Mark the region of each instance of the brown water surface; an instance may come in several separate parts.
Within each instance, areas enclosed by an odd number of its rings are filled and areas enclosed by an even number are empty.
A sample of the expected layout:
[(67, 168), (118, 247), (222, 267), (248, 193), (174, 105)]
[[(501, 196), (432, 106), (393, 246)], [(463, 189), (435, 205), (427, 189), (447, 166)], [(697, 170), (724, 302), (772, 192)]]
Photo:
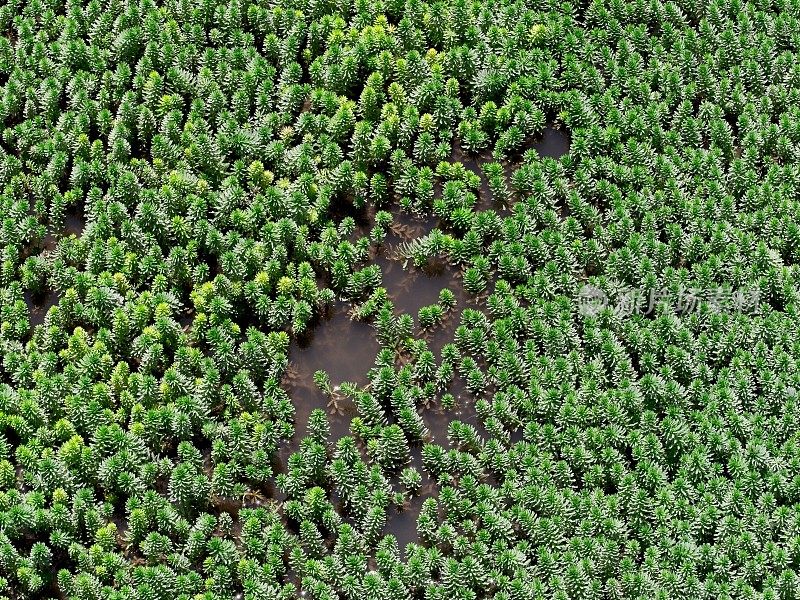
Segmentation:
[(557, 159), (569, 152), (570, 144), (570, 136), (566, 130), (560, 128), (546, 127), (541, 137), (533, 140), (524, 146), (525, 149), (535, 149), (540, 157), (548, 157)]
[[(289, 364), (283, 384), (295, 407), (295, 436), (287, 450), (292, 451), (299, 447), (299, 442), (306, 434), (306, 427), (310, 412), (318, 408), (327, 411), (331, 431), (330, 441), (334, 443), (339, 438), (349, 434), (349, 422), (357, 413), (351, 400), (340, 395), (339, 386), (344, 382), (351, 382), (362, 386), (368, 383), (367, 373), (374, 363), (379, 347), (373, 328), (370, 324), (350, 319), (347, 303), (339, 302), (334, 305), (329, 314), (305, 335), (292, 340), (288, 353)], [(319, 370), (325, 370), (330, 378), (333, 394), (330, 398), (316, 386), (313, 379), (314, 373)]]
[[(340, 383), (347, 381), (362, 386), (369, 384), (367, 373), (373, 365), (379, 347), (372, 325), (349, 318), (350, 305), (341, 302), (305, 336), (290, 342), (289, 367), (283, 383), (296, 408), (295, 436), (280, 452), (284, 466), (289, 455), (298, 449), (300, 440), (305, 436), (309, 413), (317, 407), (327, 412), (331, 430), (329, 441), (332, 445), (341, 436), (350, 435), (349, 423), (358, 414), (352, 401), (338, 393)], [(379, 265), (382, 272), (382, 285), (387, 291), (397, 314), (405, 313), (414, 316), (416, 337), (425, 339), (439, 361), (442, 346), (452, 341), (464, 308), (484, 309), (485, 293), (476, 299), (463, 289), (460, 269), (450, 264), (442, 257), (432, 257), (424, 267), (416, 267), (402, 256), (401, 245), (429, 234), (435, 228), (445, 228), (437, 217), (404, 212), (396, 202), (383, 209), (392, 213), (393, 221), (382, 244), (373, 248), (370, 263)], [(457, 402), (451, 410), (443, 408), (438, 398), (429, 408), (419, 408), (430, 433), (428, 441), (450, 448), (447, 433), (450, 422), (456, 420), (473, 425), (484, 442), (489, 437), (475, 410), (475, 396), (467, 390), (462, 380), (457, 375), (449, 390)], [(388, 508), (386, 532), (394, 535), (403, 554), (408, 543), (419, 543), (416, 522), (424, 499), (436, 496), (437, 487), (422, 466), (420, 444), (411, 447), (411, 463), (423, 476), (420, 493), (406, 502), (402, 509)], [(481, 168), (482, 163), (493, 160), (489, 152), (470, 156), (456, 143), (450, 161), (459, 162), (482, 178), (474, 209), (478, 211), (493, 210), (504, 216), (510, 213), (510, 207), (495, 201)], [(534, 149), (541, 158), (559, 158), (569, 151), (570, 137), (564, 130), (548, 127), (540, 137), (526, 144), (522, 150)], [(355, 209), (345, 200), (339, 200), (332, 208), (331, 215), (335, 223), (348, 215), (356, 221), (353, 239), (368, 236), (375, 223), (375, 207)], [(441, 324), (426, 330), (419, 328), (418, 311), (422, 307), (438, 303), (440, 290), (449, 288), (456, 297), (457, 306), (446, 314)], [(316, 370), (324, 370), (329, 374), (334, 393), (329, 396), (320, 391), (312, 380)], [(516, 166), (513, 159), (503, 162), (507, 179)], [(522, 439), (521, 428), (512, 433), (512, 444)], [(485, 394), (492, 393), (489, 385)]]
[(25, 292), (24, 298), (29, 310), (29, 317), (31, 328), (44, 323), (45, 316), (51, 307), (58, 304), (60, 297), (58, 293), (51, 290), (41, 293), (37, 293)]

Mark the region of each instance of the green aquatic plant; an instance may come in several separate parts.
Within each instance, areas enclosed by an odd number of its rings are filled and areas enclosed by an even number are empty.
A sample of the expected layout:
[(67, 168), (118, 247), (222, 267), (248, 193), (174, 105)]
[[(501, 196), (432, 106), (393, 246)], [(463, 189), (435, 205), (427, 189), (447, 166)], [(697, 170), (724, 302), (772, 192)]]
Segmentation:
[[(258, 598), (794, 598), (797, 594), (797, 376), (798, 232), (796, 6), (786, 2), (354, 2), (333, 3), (16, 1), (0, 7), (0, 553), (0, 596), (7, 598), (141, 599)], [(321, 394), (291, 384), (300, 343), (342, 306), (378, 340), (378, 356), (363, 361), (359, 383), (345, 383), (325, 364), (308, 375)], [(434, 300), (393, 289), (391, 268), (455, 275)], [(343, 337), (334, 352), (359, 363), (362, 354)]]

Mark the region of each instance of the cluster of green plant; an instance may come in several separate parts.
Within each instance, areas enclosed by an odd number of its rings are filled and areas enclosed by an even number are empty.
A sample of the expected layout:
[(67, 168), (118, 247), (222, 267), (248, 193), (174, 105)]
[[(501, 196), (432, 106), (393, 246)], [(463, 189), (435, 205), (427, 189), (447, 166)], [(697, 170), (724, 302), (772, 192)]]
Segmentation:
[[(800, 113), (800, 5), (788, 0), (593, 0), (589, 1), (517, 0), (227, 0), (11, 0), (0, 7), (0, 598), (93, 600), (334, 599), (516, 600), (800, 598), (800, 330)], [(326, 410), (315, 408), (304, 424), (284, 383), (292, 338), (307, 334), (337, 301), (374, 327), (380, 349), (361, 387), (316, 371), (312, 380), (327, 401), (353, 404), (348, 436), (334, 436)], [(375, 258), (400, 210), (438, 221), (430, 232), (395, 249), (405, 269), (423, 269), (436, 259), (461, 274), (462, 290), (445, 289), (414, 315), (399, 311)], [(557, 159), (540, 155), (534, 143), (549, 125), (570, 133), (570, 153)], [(623, 315), (613, 307), (630, 288), (659, 299), (651, 311)], [(751, 312), (715, 300), (718, 291), (749, 288), (760, 300)], [(600, 289), (610, 305), (590, 314), (580, 311), (580, 289)], [(418, 530), (402, 548), (392, 521), (410, 510)], [(686, 289), (700, 290), (696, 311), (676, 310)]]

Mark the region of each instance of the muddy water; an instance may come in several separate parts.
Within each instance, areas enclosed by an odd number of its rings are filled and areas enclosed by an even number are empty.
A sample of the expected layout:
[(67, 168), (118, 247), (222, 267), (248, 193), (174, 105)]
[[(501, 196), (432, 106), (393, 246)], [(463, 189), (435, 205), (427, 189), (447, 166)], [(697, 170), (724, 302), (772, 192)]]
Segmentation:
[(541, 137), (525, 145), (525, 149), (535, 149), (540, 157), (548, 157), (557, 159), (569, 152), (570, 142), (569, 134), (563, 129), (558, 129), (551, 127), (547, 127), (544, 131)]
[[(479, 211), (494, 210), (503, 215), (510, 214), (510, 207), (494, 199), (485, 176), (482, 171), (481, 166), (486, 163), (495, 162), (490, 151), (484, 151), (474, 155), (465, 151), (458, 140), (454, 144), (451, 162), (459, 162), (474, 173), (481, 177), (481, 186), (476, 192), (477, 200), (474, 210)], [(503, 165), (507, 181), (519, 165), (522, 154), (527, 150), (534, 149), (541, 158), (550, 158), (557, 159), (569, 152), (570, 140), (569, 134), (562, 128), (546, 127), (540, 137), (529, 140), (516, 155), (512, 156), (510, 160), (500, 161)]]
[[(83, 206), (72, 206), (66, 207), (63, 231), (58, 235), (49, 232), (40, 242), (41, 255), (48, 253), (56, 249), (60, 238), (72, 235), (81, 236), (86, 225), (86, 219)], [(58, 304), (60, 297), (58, 293), (52, 290), (47, 290), (40, 293), (25, 292), (24, 298), (29, 310), (29, 319), (32, 327), (42, 324), (49, 309), (53, 306)]]
[(25, 293), (24, 298), (29, 310), (29, 317), (31, 328), (44, 323), (45, 316), (51, 307), (58, 304), (60, 298), (58, 293), (54, 291), (49, 290), (44, 293), (38, 294)]
[(417, 531), (417, 520), (421, 511), (422, 504), (426, 498), (435, 495), (432, 493), (423, 493), (406, 502), (406, 505), (401, 509), (390, 509), (387, 513), (387, 524), (384, 533), (393, 535), (396, 538), (401, 555), (405, 558), (406, 553), (405, 551), (407, 544), (412, 543), (420, 544), (419, 537)]
[(347, 303), (337, 303), (332, 309), (330, 314), (318, 324), (305, 336), (292, 340), (289, 350), (289, 364), (284, 381), (284, 387), (292, 400), (296, 410), (295, 437), (304, 437), (310, 411), (319, 408), (327, 412), (331, 430), (331, 442), (349, 434), (349, 422), (357, 414), (351, 400), (342, 398), (336, 392), (331, 399), (314, 384), (313, 375), (318, 370), (325, 370), (329, 375), (334, 393), (342, 382), (351, 382), (362, 386), (368, 383), (367, 371), (373, 366), (379, 347), (371, 324), (350, 319)]
[(459, 141), (456, 141), (451, 158), (451, 162), (458, 162), (481, 178), (481, 184), (478, 190), (475, 191), (477, 197), (477, 201), (474, 207), (475, 211), (495, 210), (501, 213), (508, 212), (508, 207), (502, 203), (494, 200), (493, 195), (489, 187), (487, 179), (480, 168), (483, 163), (495, 162), (490, 152), (486, 151), (473, 155), (462, 149)]
[(82, 235), (86, 222), (85, 218), (82, 212), (68, 212), (65, 216), (64, 236), (68, 236), (74, 234), (79, 237)]
[(408, 313), (416, 319), (420, 308), (438, 303), (440, 290), (447, 288), (453, 291), (459, 306), (467, 296), (461, 284), (461, 276), (457, 269), (443, 260), (432, 260), (426, 268), (421, 269), (413, 267), (410, 260), (404, 268), (403, 260), (392, 257), (393, 249), (389, 247), (382, 250), (373, 261), (381, 267), (383, 284), (395, 307), (397, 313)]
[(398, 244), (428, 235), (434, 228), (441, 227), (440, 219), (433, 215), (421, 215), (412, 213), (402, 210), (398, 203), (393, 203), (384, 209), (392, 214), (393, 219), (386, 237), (383, 244), (385, 246), (392, 247)]
[(67, 206), (64, 214), (63, 229), (60, 233), (60, 237), (67, 237), (73, 234), (80, 238), (87, 224), (87, 219), (86, 215), (87, 211), (84, 201), (79, 202)]
[[(351, 382), (363, 386), (369, 382), (367, 375), (380, 348), (372, 325), (349, 318), (348, 304), (342, 302), (333, 307), (330, 315), (310, 330), (308, 335), (292, 341), (289, 350), (289, 364), (284, 381), (284, 388), (292, 399), (296, 409), (296, 436), (304, 436), (308, 416), (314, 408), (326, 409), (331, 427), (331, 442), (349, 433), (349, 422), (357, 414), (352, 401), (335, 393), (331, 399), (314, 385), (313, 376), (317, 370), (324, 370), (329, 374), (334, 393), (342, 382)], [(417, 327), (415, 333), (429, 342), (430, 349), (438, 354), (444, 344), (452, 341), (453, 333), (460, 322), (460, 314), (464, 307), (479, 307), (479, 302), (462, 290), (459, 272), (447, 263), (438, 262), (430, 269), (403, 268), (402, 264), (382, 253), (375, 258), (383, 271), (383, 284), (386, 288), (398, 314), (409, 313), (416, 319), (418, 310), (424, 306), (437, 303), (440, 290), (447, 287), (454, 292), (457, 302), (456, 308), (448, 312), (440, 325), (425, 332)]]
[(455, 398), (455, 405), (450, 409), (443, 408), (438, 401), (422, 414), (423, 419), (431, 434), (431, 441), (444, 447), (448, 447), (448, 439), (447, 435), (450, 422), (457, 420), (475, 427), (479, 435), (486, 439), (488, 435), (477, 414), (475, 406), (476, 397), (467, 389), (464, 382), (460, 377), (456, 376), (448, 391)]
[[(298, 449), (300, 440), (305, 436), (309, 413), (316, 408), (324, 409), (328, 415), (331, 431), (329, 441), (333, 443), (342, 436), (349, 435), (349, 421), (358, 414), (352, 402), (337, 395), (330, 399), (313, 384), (313, 373), (324, 369), (329, 375), (334, 389), (345, 380), (364, 386), (368, 383), (367, 374), (379, 349), (372, 326), (349, 318), (347, 304), (338, 303), (328, 318), (323, 320), (303, 339), (291, 341), (289, 363), (284, 385), (296, 408), (296, 434), (280, 453), (284, 466), (290, 453)], [(394, 204), (384, 208), (392, 213), (393, 221), (383, 243), (372, 251), (371, 262), (381, 267), (383, 284), (394, 305), (396, 314), (411, 314), (417, 324), (415, 335), (427, 341), (429, 347), (439, 359), (443, 345), (452, 341), (464, 308), (483, 309), (485, 296), (475, 298), (463, 290), (460, 270), (439, 257), (433, 259), (423, 268), (417, 268), (397, 255), (398, 244), (428, 235), (435, 228), (443, 226), (437, 217), (408, 214)], [(449, 391), (457, 400), (453, 409), (444, 409), (438, 400), (420, 412), (430, 432), (429, 441), (450, 448), (447, 436), (449, 424), (456, 420), (472, 425), (484, 441), (489, 437), (475, 410), (476, 397), (466, 389), (463, 381), (456, 377)], [(386, 532), (395, 535), (402, 553), (408, 543), (419, 543), (416, 522), (424, 499), (436, 495), (436, 486), (422, 466), (420, 446), (412, 446), (412, 463), (424, 477), (420, 494), (406, 502), (401, 510), (388, 510)], [(511, 207), (495, 201), (481, 168), (482, 163), (493, 160), (490, 154), (468, 155), (456, 144), (451, 160), (459, 162), (482, 178), (475, 210), (494, 210), (503, 215), (508, 214)], [(456, 296), (457, 306), (445, 315), (444, 322), (425, 332), (418, 326), (417, 315), (420, 308), (437, 303), (440, 290), (449, 288)], [(569, 135), (562, 130), (547, 127), (540, 138), (531, 141), (522, 150), (535, 149), (540, 157), (558, 158), (569, 152)], [(342, 202), (332, 207), (333, 221), (338, 222), (345, 216), (352, 216), (356, 223), (355, 238), (367, 236), (374, 225), (375, 207), (356, 210)], [(504, 162), (506, 176), (510, 177), (518, 163), (518, 158)], [(512, 433), (512, 443), (522, 440), (522, 429)]]
[[(402, 211), (398, 205), (392, 205), (391, 210), (393, 220), (383, 244), (373, 252), (372, 262), (380, 266), (382, 273), (382, 285), (387, 291), (395, 307), (397, 313), (408, 313), (416, 319), (419, 308), (438, 303), (440, 290), (446, 288), (452, 291), (457, 301), (455, 311), (459, 314), (462, 307), (471, 301), (471, 297), (463, 288), (460, 268), (448, 263), (444, 257), (434, 257), (422, 268), (415, 267), (412, 260), (403, 258), (399, 252), (401, 245), (430, 234), (434, 229), (444, 227), (436, 216), (420, 216)], [(424, 333), (418, 329), (417, 334)], [(455, 312), (447, 316), (452, 317)]]
[(442, 323), (433, 329), (424, 331), (418, 331), (418, 337), (427, 341), (430, 350), (439, 358), (442, 349), (445, 344), (453, 342), (455, 330), (461, 323), (461, 316), (464, 309), (469, 308), (477, 310), (485, 310), (485, 299), (488, 295), (484, 293), (478, 296), (473, 296), (465, 292), (459, 278), (457, 288), (450, 287), (458, 301), (455, 308), (446, 313)]
[(291, 380), (308, 381), (312, 386), (311, 377), (316, 370), (324, 369), (328, 372), (334, 386), (346, 381), (364, 384), (368, 382), (367, 371), (372, 365), (379, 348), (371, 324), (351, 319), (349, 313), (349, 305), (344, 302), (337, 302), (326, 316), (304, 336), (292, 340), (289, 350), (289, 371), (297, 374)]

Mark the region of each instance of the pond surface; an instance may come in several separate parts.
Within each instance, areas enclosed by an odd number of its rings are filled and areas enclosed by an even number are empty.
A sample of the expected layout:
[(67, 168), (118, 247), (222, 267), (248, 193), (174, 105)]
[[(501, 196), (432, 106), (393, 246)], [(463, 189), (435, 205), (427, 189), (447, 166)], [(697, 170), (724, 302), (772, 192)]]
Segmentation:
[(540, 138), (534, 140), (525, 146), (525, 149), (535, 149), (540, 157), (548, 157), (557, 159), (569, 152), (570, 144), (570, 138), (568, 132), (559, 128), (547, 127)]
[[(352, 401), (335, 393), (339, 385), (346, 381), (362, 386), (369, 384), (367, 375), (380, 348), (371, 324), (350, 319), (350, 303), (338, 302), (306, 335), (290, 342), (289, 365), (283, 384), (296, 409), (295, 434), (292, 440), (281, 449), (280, 460), (284, 466), (290, 454), (298, 450), (300, 441), (305, 436), (309, 413), (317, 407), (326, 411), (330, 425), (329, 443), (350, 434), (349, 423), (358, 414)], [(426, 236), (435, 228), (443, 226), (438, 218), (430, 215), (422, 216), (406, 212), (396, 202), (383, 209), (392, 213), (393, 221), (382, 244), (372, 249), (370, 263), (380, 265), (383, 285), (394, 305), (395, 314), (409, 313), (415, 320), (415, 336), (425, 339), (439, 362), (442, 347), (452, 341), (464, 308), (484, 309), (486, 293), (476, 298), (463, 289), (461, 270), (439, 257), (433, 257), (424, 268), (416, 268), (397, 251), (403, 243)], [(466, 389), (463, 381), (457, 375), (449, 390), (455, 399), (455, 407), (445, 410), (438, 399), (428, 408), (420, 407), (420, 413), (430, 432), (429, 442), (450, 448), (447, 434), (450, 423), (457, 420), (473, 426), (484, 441), (489, 437), (475, 410), (475, 396)], [(421, 445), (411, 446), (411, 465), (417, 468), (423, 478), (420, 494), (407, 501), (401, 509), (388, 508), (385, 532), (395, 535), (402, 555), (408, 543), (419, 543), (415, 524), (425, 499), (436, 495), (437, 487), (422, 466)], [(482, 163), (494, 161), (488, 153), (473, 155), (464, 152), (456, 141), (450, 161), (459, 162), (482, 178), (475, 210), (494, 210), (503, 215), (510, 214), (510, 207), (495, 201), (481, 168)], [(564, 130), (548, 127), (539, 138), (530, 141), (522, 150), (534, 149), (540, 157), (559, 158), (569, 151), (570, 137)], [(347, 215), (355, 219), (354, 239), (367, 236), (374, 225), (375, 207), (356, 209), (341, 200), (331, 207), (331, 216), (336, 223)], [(456, 307), (446, 313), (442, 322), (429, 330), (422, 330), (418, 323), (418, 312), (422, 307), (438, 303), (440, 290), (451, 289), (457, 301)], [(329, 376), (334, 393), (331, 398), (314, 385), (313, 376), (317, 370), (325, 370)], [(502, 161), (507, 179), (518, 164), (512, 161)], [(522, 440), (522, 429), (512, 432), (511, 443)]]
[(393, 258), (389, 255), (393, 252), (393, 248), (385, 248), (375, 257), (375, 263), (381, 267), (383, 284), (387, 291), (397, 313), (408, 313), (416, 319), (420, 308), (438, 303), (441, 290), (446, 288), (453, 291), (459, 306), (467, 295), (462, 286), (460, 271), (442, 259), (431, 260), (426, 268), (417, 268), (411, 265), (410, 259), (404, 268), (404, 259)]
[(418, 494), (406, 502), (402, 508), (390, 507), (387, 511), (387, 523), (384, 532), (392, 535), (396, 538), (401, 555), (405, 558), (406, 554), (405, 549), (408, 543), (420, 543), (419, 537), (417, 533), (417, 521), (424, 501), (428, 498), (437, 496), (437, 487), (424, 468), (421, 453), (421, 447), (411, 447), (411, 459), (409, 465), (415, 468), (422, 476), (421, 486)]
[(306, 426), (310, 412), (318, 408), (326, 410), (332, 432), (330, 441), (334, 442), (341, 437), (349, 434), (349, 422), (357, 413), (351, 400), (339, 397), (329, 398), (314, 384), (313, 375), (318, 370), (325, 370), (330, 377), (331, 385), (335, 392), (342, 382), (351, 382), (362, 386), (368, 383), (367, 371), (373, 366), (379, 347), (373, 328), (370, 324), (350, 319), (347, 303), (339, 302), (332, 307), (329, 314), (304, 336), (292, 340), (288, 353), (289, 364), (284, 380), (284, 387), (292, 400), (296, 410), (295, 423), (295, 436), (298, 447), (300, 439), (306, 435)]
[(82, 210), (74, 209), (71, 211), (67, 211), (65, 216), (63, 237), (67, 237), (72, 234), (80, 237), (82, 234), (86, 224), (85, 216)]
[(58, 293), (48, 289), (46, 292), (33, 294), (29, 291), (25, 291), (24, 298), (29, 310), (29, 319), (31, 328), (44, 323), (45, 316), (51, 307), (58, 304), (60, 297)]

